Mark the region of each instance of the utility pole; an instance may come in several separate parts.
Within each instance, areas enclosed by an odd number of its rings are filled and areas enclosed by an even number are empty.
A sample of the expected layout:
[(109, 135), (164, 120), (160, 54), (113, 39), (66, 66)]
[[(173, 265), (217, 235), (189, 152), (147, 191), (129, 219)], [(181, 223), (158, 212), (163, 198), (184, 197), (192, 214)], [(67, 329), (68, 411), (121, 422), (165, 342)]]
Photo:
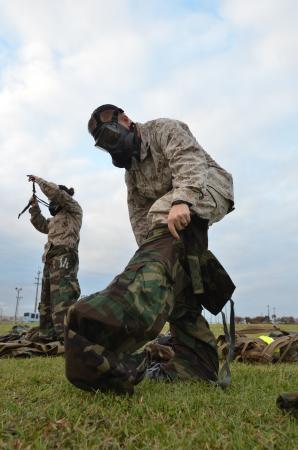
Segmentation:
[(273, 307), (273, 313), (272, 318), (274, 323), (276, 323), (276, 309), (277, 308)]
[(17, 319), (19, 303), (20, 299), (24, 298), (21, 296), (20, 295), (20, 291), (23, 289), (21, 288), (16, 287), (15, 290), (17, 291), (16, 304), (15, 314), (15, 318), (14, 319), (16, 323)]
[(270, 305), (267, 305), (267, 311), (268, 321), (270, 321)]
[(37, 275), (35, 278), (36, 281), (34, 283), (36, 286), (35, 304), (34, 309), (34, 313), (36, 313), (38, 300), (38, 292), (40, 284), (40, 276), (41, 272), (39, 268), (38, 270)]

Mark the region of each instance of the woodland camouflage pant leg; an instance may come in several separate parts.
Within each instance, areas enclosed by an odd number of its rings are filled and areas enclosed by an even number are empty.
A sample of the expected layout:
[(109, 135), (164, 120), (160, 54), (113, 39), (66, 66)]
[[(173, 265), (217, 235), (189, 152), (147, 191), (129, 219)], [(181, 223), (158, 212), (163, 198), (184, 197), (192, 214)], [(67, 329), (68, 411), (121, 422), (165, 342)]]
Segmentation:
[(63, 254), (51, 257), (50, 274), (50, 288), (51, 294), (52, 316), (55, 332), (58, 337), (64, 337), (64, 317), (69, 307), (76, 302), (80, 295), (80, 286), (77, 278), (78, 268), (78, 258), (73, 252), (66, 250)]
[(53, 251), (45, 264), (44, 272), (43, 285), (40, 307), (40, 322), (41, 334), (50, 338), (58, 337), (60, 338), (64, 336), (64, 317), (68, 308), (79, 298), (80, 293), (80, 289), (77, 277), (78, 267), (78, 258), (76, 253), (66, 247), (59, 247), (59, 251)]
[(199, 270), (194, 265), (194, 260), (201, 251), (208, 248), (208, 222), (197, 217), (192, 219), (191, 225), (185, 232), (183, 237), (185, 248), (184, 256), (180, 260), (185, 269), (184, 280), (182, 284), (182, 289), (174, 289), (175, 301), (174, 309), (169, 319), (173, 345), (175, 356), (167, 363), (161, 365), (163, 370), (170, 379), (202, 379), (216, 381), (218, 376), (219, 363), (217, 350), (217, 346), (215, 337), (211, 331), (207, 322), (201, 315), (202, 311), (201, 300), (200, 295), (194, 293)]
[(170, 317), (172, 330), (176, 336), (175, 349), (177, 356), (169, 370), (173, 378), (192, 378), (215, 379), (217, 375), (218, 362), (215, 339), (208, 327), (207, 323), (201, 316), (201, 308), (192, 295), (193, 304), (185, 304), (189, 279), (180, 263), (180, 257), (184, 250), (182, 242), (175, 241), (167, 231), (160, 235), (158, 230), (153, 230), (152, 235), (136, 253), (129, 263), (124, 272), (117, 276), (105, 290), (94, 294), (78, 302), (69, 309), (65, 323), (65, 339), (66, 377), (75, 385), (83, 389), (110, 389), (120, 392), (133, 392), (133, 385), (140, 381), (146, 367), (144, 353), (133, 353), (149, 340), (153, 339), (161, 330), (166, 320)]
[(41, 295), (41, 299), (38, 307), (39, 311), (40, 319), (40, 335), (47, 337), (53, 335), (54, 329), (52, 318), (52, 311), (50, 289), (50, 275), (49, 264), (45, 263), (43, 271), (42, 284)]
[(168, 233), (152, 241), (148, 240), (136, 253), (122, 273), (116, 277), (106, 289), (82, 299), (69, 309), (65, 323), (65, 345), (66, 375), (70, 382), (83, 389), (100, 389), (104, 391), (110, 389), (120, 392), (133, 393), (133, 386), (141, 380), (146, 368), (145, 352), (133, 353), (139, 349), (149, 340), (155, 338), (162, 328), (173, 308), (173, 281), (175, 274), (179, 269), (177, 262), (177, 246), (171, 236)]
[(218, 374), (219, 364), (216, 341), (215, 337), (211, 331), (207, 322), (201, 314), (202, 308), (198, 302), (198, 298), (192, 292), (191, 287), (187, 287), (175, 300), (175, 307), (169, 319), (173, 343), (173, 348), (175, 355), (168, 363), (162, 364), (163, 369), (172, 380), (179, 379), (202, 379), (216, 381)]

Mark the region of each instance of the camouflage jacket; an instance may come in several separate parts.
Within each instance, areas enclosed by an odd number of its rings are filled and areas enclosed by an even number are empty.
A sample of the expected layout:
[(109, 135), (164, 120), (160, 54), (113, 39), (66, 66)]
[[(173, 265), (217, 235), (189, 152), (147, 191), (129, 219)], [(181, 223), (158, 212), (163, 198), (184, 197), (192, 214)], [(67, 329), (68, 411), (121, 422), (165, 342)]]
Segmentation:
[(131, 224), (138, 244), (142, 243), (150, 229), (159, 223), (167, 223), (167, 217), (173, 202), (178, 200), (190, 203), (192, 213), (198, 214), (200, 202), (210, 187), (233, 205), (233, 183), (232, 176), (215, 162), (196, 140), (185, 123), (170, 119), (156, 119), (143, 124), (137, 123), (142, 142), (140, 156), (140, 162), (134, 159), (130, 170), (126, 172), (125, 178), (128, 192), (128, 207)]
[(51, 246), (63, 245), (73, 248), (77, 246), (80, 236), (79, 234), (82, 223), (82, 217), (83, 213), (81, 208), (77, 201), (72, 198), (68, 193), (60, 189), (56, 184), (46, 181), (41, 178), (36, 177), (36, 182), (40, 187), (41, 191), (47, 196), (50, 201), (53, 200), (57, 201), (62, 207), (62, 208), (54, 217), (46, 219), (42, 214), (38, 204), (33, 206), (29, 210), (31, 217), (31, 222), (37, 230), (48, 235), (48, 241), (45, 246), (45, 250), (43, 256), (43, 261), (45, 261), (48, 252)]

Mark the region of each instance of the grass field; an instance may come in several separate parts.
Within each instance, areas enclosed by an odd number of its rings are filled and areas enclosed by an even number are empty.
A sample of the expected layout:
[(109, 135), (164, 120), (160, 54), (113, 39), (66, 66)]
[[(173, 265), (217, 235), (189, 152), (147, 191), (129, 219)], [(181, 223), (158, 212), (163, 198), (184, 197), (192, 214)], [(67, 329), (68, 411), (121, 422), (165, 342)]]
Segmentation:
[[(67, 382), (64, 376), (64, 357), (47, 357), (27, 359), (0, 359), (0, 449), (222, 449), (288, 449), (298, 449), (298, 422), (294, 415), (280, 412), (274, 404), (279, 392), (298, 390), (298, 364), (258, 365), (232, 364), (232, 385), (226, 392), (205, 383), (194, 382), (170, 384), (145, 381), (137, 386), (133, 398), (121, 397), (110, 394), (90, 394), (77, 389)], [(0, 335), (8, 329), (0, 325)], [(217, 325), (216, 332), (220, 331)]]

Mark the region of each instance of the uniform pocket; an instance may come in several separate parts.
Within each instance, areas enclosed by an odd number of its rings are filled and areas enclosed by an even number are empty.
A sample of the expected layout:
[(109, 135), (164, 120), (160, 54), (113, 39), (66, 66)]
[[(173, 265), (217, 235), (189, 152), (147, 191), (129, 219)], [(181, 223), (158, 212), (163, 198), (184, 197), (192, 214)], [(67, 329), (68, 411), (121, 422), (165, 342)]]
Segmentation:
[(126, 290), (129, 285), (133, 282), (136, 276), (138, 271), (145, 265), (143, 262), (138, 262), (140, 263), (135, 263), (129, 264), (121, 274), (115, 277), (114, 282), (117, 286), (121, 286)]

